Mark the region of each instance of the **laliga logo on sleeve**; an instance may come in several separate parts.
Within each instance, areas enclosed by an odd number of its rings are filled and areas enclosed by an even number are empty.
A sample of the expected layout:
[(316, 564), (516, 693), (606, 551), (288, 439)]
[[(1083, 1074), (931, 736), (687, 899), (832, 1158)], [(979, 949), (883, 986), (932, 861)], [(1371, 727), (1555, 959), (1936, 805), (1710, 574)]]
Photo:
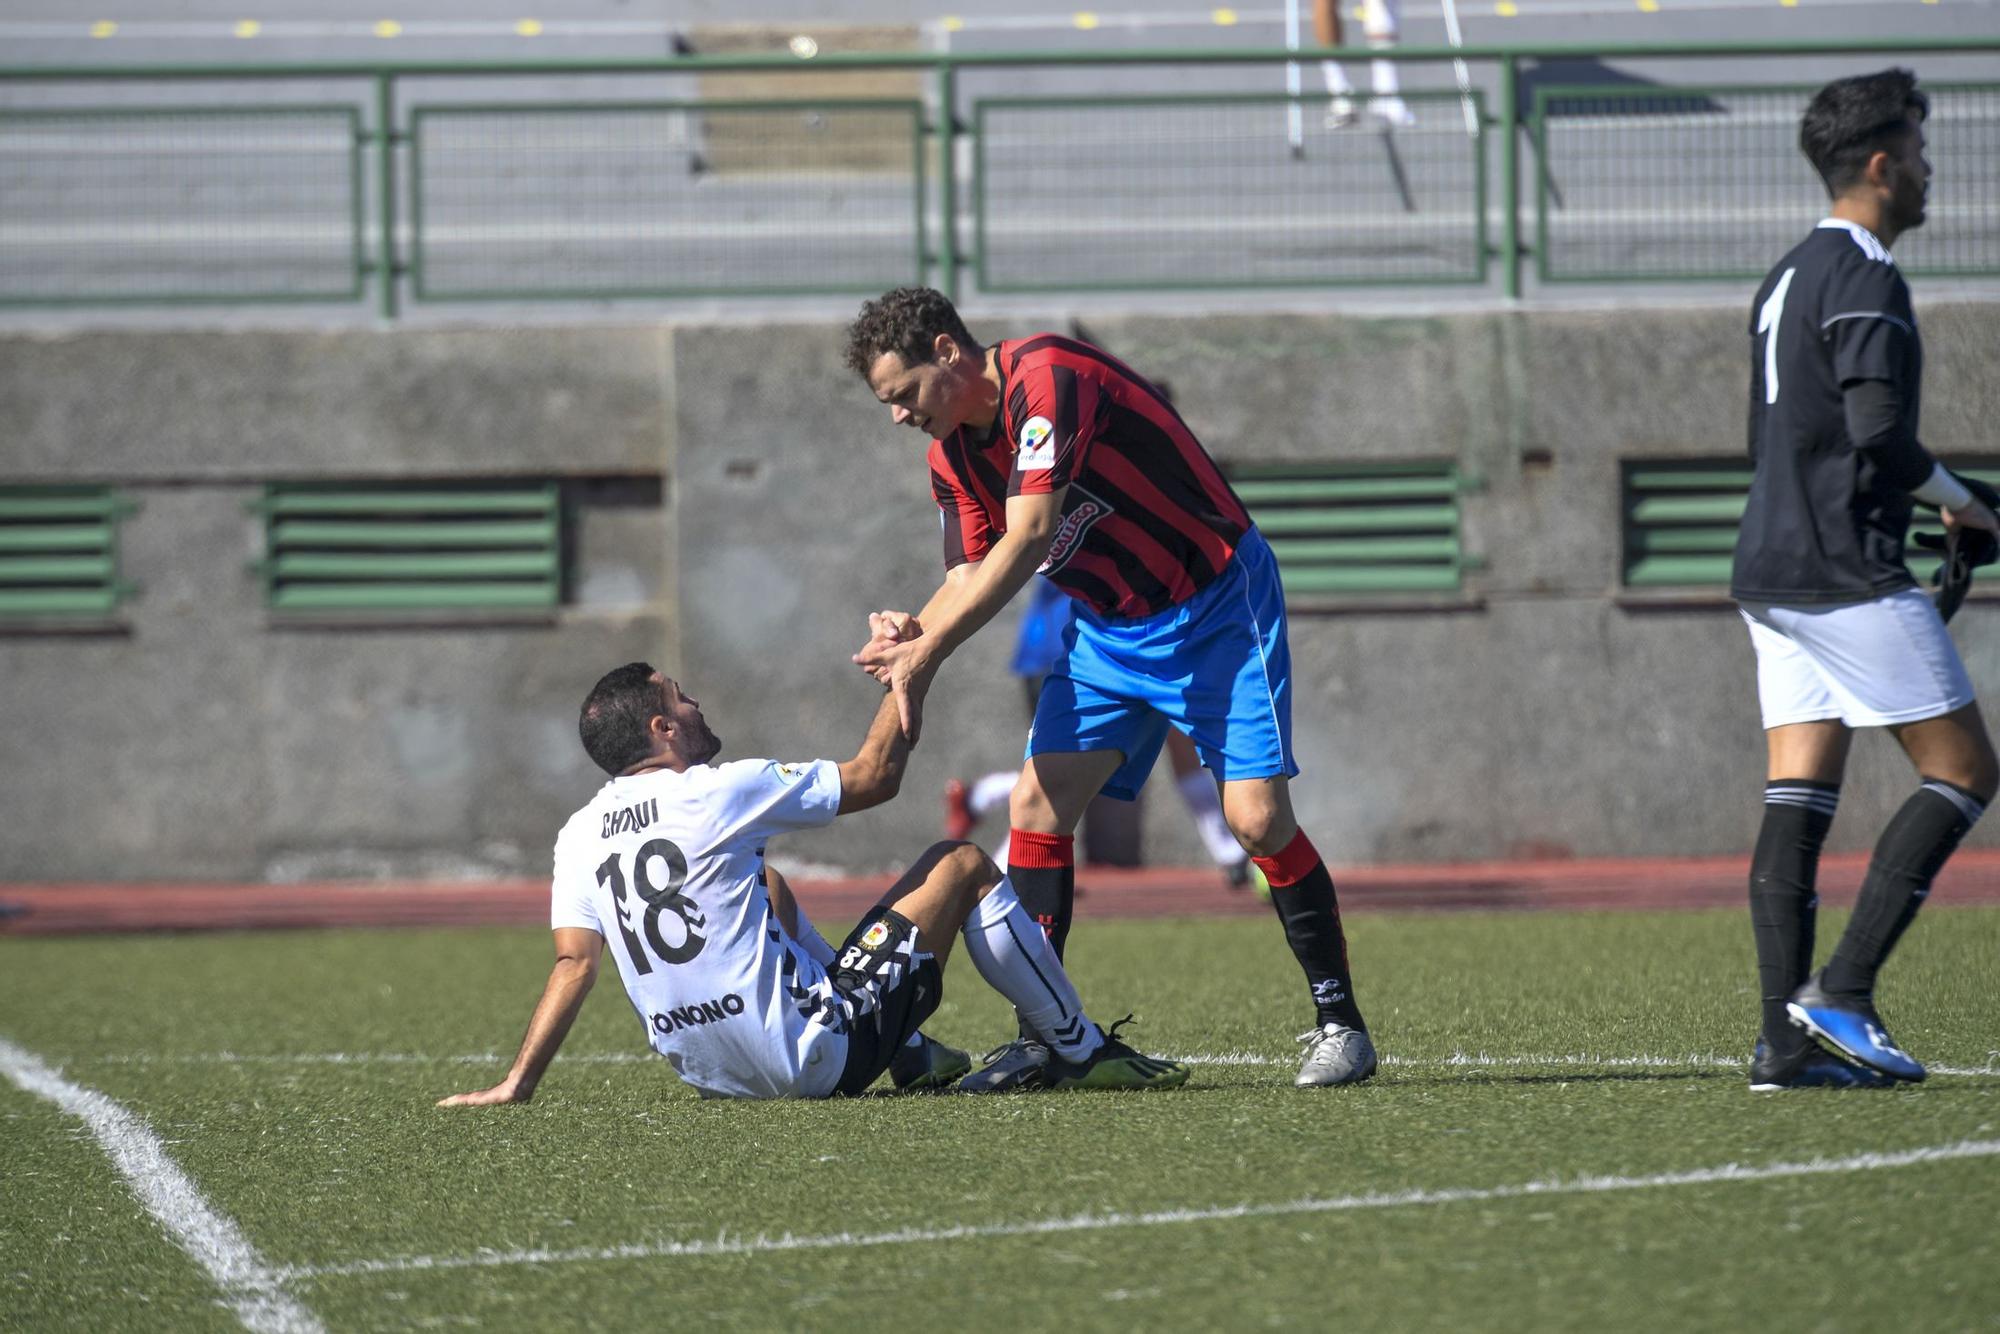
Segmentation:
[(860, 941), (861, 948), (872, 951), (879, 949), (890, 940), (891, 930), (888, 924), (878, 920), (865, 932)]
[(1020, 434), (1017, 470), (1024, 472), (1051, 469), (1055, 461), (1055, 448), (1052, 423), (1044, 417), (1033, 417), (1023, 427)]

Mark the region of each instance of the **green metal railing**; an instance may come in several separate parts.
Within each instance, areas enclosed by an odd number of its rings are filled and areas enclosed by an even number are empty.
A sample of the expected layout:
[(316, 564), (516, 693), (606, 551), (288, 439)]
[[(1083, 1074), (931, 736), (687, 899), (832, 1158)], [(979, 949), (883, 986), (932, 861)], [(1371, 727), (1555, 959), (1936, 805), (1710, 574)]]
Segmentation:
[[(248, 106), (65, 109), (3, 108), (0, 118), (0, 305), (78, 305), (360, 301), (366, 295), (361, 112), (356, 106), (275, 104)], [(97, 256), (90, 287), (78, 287), (60, 260), (86, 246)]]
[[(1227, 93), (1162, 97), (986, 98), (973, 103), (975, 266), (978, 289), (991, 293), (1293, 287), (1369, 284), (1483, 283), (1487, 277), (1486, 154), (1480, 140), (1452, 130), (1405, 135), (1401, 144), (1325, 126), (1317, 104), (1294, 147), (1287, 137), (1287, 117), (1302, 101), (1285, 95)], [(1407, 103), (1443, 125), (1459, 114), (1461, 98), (1452, 92), (1410, 92)], [(1087, 163), (1085, 189), (1051, 163)]]
[[(917, 102), (845, 100), (824, 102), (711, 100), (532, 105), (418, 105), (411, 112), (412, 295), (417, 301), (841, 294), (873, 295), (889, 287), (922, 281), (926, 266), (923, 109)], [(820, 204), (828, 196), (855, 197), (848, 217), (828, 218)], [(474, 242), (450, 247), (434, 244), (440, 231), (474, 232)]]
[(1272, 546), (1289, 595), (1326, 596), (1455, 592), (1462, 587), (1465, 572), (1481, 564), (1463, 549), (1460, 497), (1471, 488), (1454, 461), (1374, 464), (1304, 463), (1240, 465), (1229, 469), (1231, 484)]
[(136, 590), (119, 576), (118, 532), (120, 521), (135, 510), (135, 504), (103, 486), (0, 486), (0, 621), (46, 617), (106, 617)]
[[(1358, 56), (1353, 50), (1263, 48), (789, 56), (501, 62), (356, 62), (0, 68), (8, 89), (68, 84), (356, 81), (353, 104), (0, 110), (0, 304), (219, 301), (357, 302), (372, 294), (385, 317), (403, 302), (857, 292), (922, 278), (957, 296), (967, 273), (990, 292), (1415, 282), (1485, 284), (1496, 259), (1501, 293), (1518, 298), (1528, 255), (1542, 282), (1741, 277), (1821, 206), (1801, 161), (1775, 146), (1804, 97), (1793, 84), (1719, 88), (1538, 87), (1524, 109), (1523, 79), (1536, 62), (2000, 52), (1995, 37), (1396, 48), (1366, 54), (1412, 65), (1462, 60), (1489, 74), (1499, 93), (1491, 111), (1476, 89), (1469, 136), (1454, 92), (1413, 94), (1420, 124), (1388, 136), (1320, 131), (1317, 97), (1154, 95), (1108, 99), (976, 98), (960, 119), (965, 75), (1027, 68), (1265, 66)], [(1911, 237), (1905, 266), (1919, 272), (2000, 275), (2000, 84), (1939, 83), (1930, 134), (1939, 177), (1932, 234)], [(527, 77), (624, 79), (762, 73), (797, 78), (853, 70), (917, 73), (931, 80), (929, 104), (804, 97), (760, 102), (686, 100), (440, 101), (435, 81)], [(1017, 135), (1039, 125), (1042, 149), (1074, 149), (1102, 129), (1103, 152), (1070, 154), (1080, 172), (1067, 244), (1030, 224), (1039, 190)], [(1702, 201), (1648, 193), (1751, 130), (1754, 151), (1715, 187), (1750, 223), (1716, 229)], [(300, 117), (324, 120), (325, 140), (293, 156), (232, 153), (227, 134)], [(677, 118), (682, 142), (750, 123), (772, 170), (665, 148)], [(1643, 224), (1607, 239), (1598, 195), (1608, 188), (1637, 216), (1655, 201), (1695, 226), (1648, 244)], [(545, 135), (595, 119), (628, 132), (617, 156), (598, 145), (551, 150)], [(85, 152), (35, 156), (32, 124), (57, 118)], [(174, 149), (166, 125), (199, 126), (211, 143)], [(1142, 220), (1175, 244), (1155, 247), (1116, 224)], [(1610, 185), (1577, 177), (1578, 155), (1601, 166)], [(65, 219), (116, 219), (119, 228), (62, 228)], [(1111, 172), (1109, 198), (1091, 198), (1092, 172)], [(958, 149), (970, 140), (973, 179), (962, 182)], [(1275, 127), (1287, 119), (1309, 127), (1296, 138)], [(165, 152), (142, 151), (148, 135), (170, 141)], [(1533, 212), (1523, 232), (1524, 170)], [(150, 168), (117, 171), (119, 153)]]
[(555, 608), (561, 598), (563, 577), (560, 490), (556, 484), (531, 485), (370, 484), (273, 484), (253, 506), (265, 519), (266, 556), (253, 567), (265, 582), (267, 606), (281, 612), (379, 612)]
[[(1705, 588), (1720, 592), (1729, 585), (1738, 529), (1754, 473), (1749, 461), (1739, 458), (1664, 461), (1629, 461), (1622, 465), (1621, 485), (1624, 521), (1623, 585), (1629, 588)], [(1921, 581), (1928, 582), (1941, 562), (1937, 552), (1914, 544), (1915, 536), (1942, 532), (1933, 511), (1917, 509), (1905, 555), (1910, 571)], [(1992, 484), (2000, 484), (2000, 464), (1989, 460), (1962, 466), (1956, 470)]]
[[(1729, 85), (1647, 87), (1547, 86), (1535, 88), (1529, 127), (1539, 161), (1535, 202), (1537, 272), (1542, 282), (1756, 281), (1799, 236), (1801, 223), (1825, 208), (1825, 190), (1797, 147), (1799, 115), (1818, 85)], [(1931, 101), (1927, 147), (1938, 181), (1927, 224), (1897, 240), (1897, 264), (1908, 271), (1937, 276), (2000, 274), (2000, 83), (1941, 83), (1923, 85)]]

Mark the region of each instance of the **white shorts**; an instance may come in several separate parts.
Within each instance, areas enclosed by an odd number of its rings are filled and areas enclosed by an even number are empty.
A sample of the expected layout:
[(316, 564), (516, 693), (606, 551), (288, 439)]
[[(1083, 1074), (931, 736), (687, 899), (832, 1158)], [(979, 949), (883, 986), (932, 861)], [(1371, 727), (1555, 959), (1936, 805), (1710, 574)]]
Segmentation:
[(1929, 597), (1915, 589), (1906, 589), (1866, 602), (1816, 607), (1788, 607), (1746, 602), (1741, 607), (1757, 656), (1759, 699), (1764, 729), (1835, 718), (1855, 728), (1895, 725), (1941, 716), (1974, 701), (1974, 689), (1950, 635)]

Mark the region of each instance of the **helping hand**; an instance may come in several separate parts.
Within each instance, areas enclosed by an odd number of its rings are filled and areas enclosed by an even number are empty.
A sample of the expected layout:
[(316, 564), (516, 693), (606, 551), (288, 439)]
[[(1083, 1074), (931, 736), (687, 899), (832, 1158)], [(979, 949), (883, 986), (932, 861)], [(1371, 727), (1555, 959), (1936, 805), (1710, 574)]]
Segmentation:
[(929, 659), (929, 645), (920, 639), (884, 642), (880, 638), (871, 640), (854, 658), (872, 677), (885, 685), (896, 698), (902, 734), (913, 747), (919, 739), (922, 720), (922, 705), (936, 666)]
[(861, 652), (853, 655), (852, 661), (862, 665), (870, 676), (886, 687), (891, 685), (887, 668), (867, 665), (863, 660), (871, 651), (912, 640), (922, 635), (923, 629), (916, 616), (901, 611), (886, 610), (869, 614), (870, 639)]

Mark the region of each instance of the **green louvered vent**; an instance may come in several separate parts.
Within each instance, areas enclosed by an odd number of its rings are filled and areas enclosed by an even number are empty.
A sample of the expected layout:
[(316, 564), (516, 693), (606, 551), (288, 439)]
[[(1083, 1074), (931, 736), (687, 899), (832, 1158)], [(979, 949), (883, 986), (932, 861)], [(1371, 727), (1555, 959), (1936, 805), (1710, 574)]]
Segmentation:
[(1464, 571), (1478, 564), (1463, 552), (1459, 499), (1465, 487), (1454, 462), (1387, 465), (1317, 464), (1247, 465), (1231, 469), (1230, 480), (1277, 555), (1288, 595), (1330, 595), (1449, 592), (1461, 589)]
[(260, 504), (266, 524), (266, 558), (261, 564), (270, 608), (281, 611), (401, 611), (553, 608), (559, 601), (562, 581), (559, 488), (553, 485), (450, 486), (430, 484), (327, 486), (273, 485)]
[(1623, 465), (1624, 564), (1623, 581), (1627, 587), (1664, 587), (1729, 584), (1736, 534), (1753, 472), (1747, 460), (1698, 460), (1662, 462), (1628, 462)]
[(134, 506), (105, 487), (50, 486), (46, 487), (0, 487), (0, 620), (53, 616), (100, 616), (110, 614), (134, 589), (118, 579), (118, 523)]
[[(1752, 477), (1751, 465), (1733, 460), (1700, 460), (1680, 462), (1628, 462), (1623, 465), (1624, 584), (1634, 588), (1707, 586), (1726, 589), (1730, 579), (1737, 531)], [(1935, 553), (1912, 544), (1905, 553), (1912, 574), (1926, 586), (1940, 563)], [(1982, 461), (1956, 470), (2000, 486), (2000, 462)], [(1935, 511), (1919, 506), (1911, 527), (1911, 535), (1941, 532)]]

